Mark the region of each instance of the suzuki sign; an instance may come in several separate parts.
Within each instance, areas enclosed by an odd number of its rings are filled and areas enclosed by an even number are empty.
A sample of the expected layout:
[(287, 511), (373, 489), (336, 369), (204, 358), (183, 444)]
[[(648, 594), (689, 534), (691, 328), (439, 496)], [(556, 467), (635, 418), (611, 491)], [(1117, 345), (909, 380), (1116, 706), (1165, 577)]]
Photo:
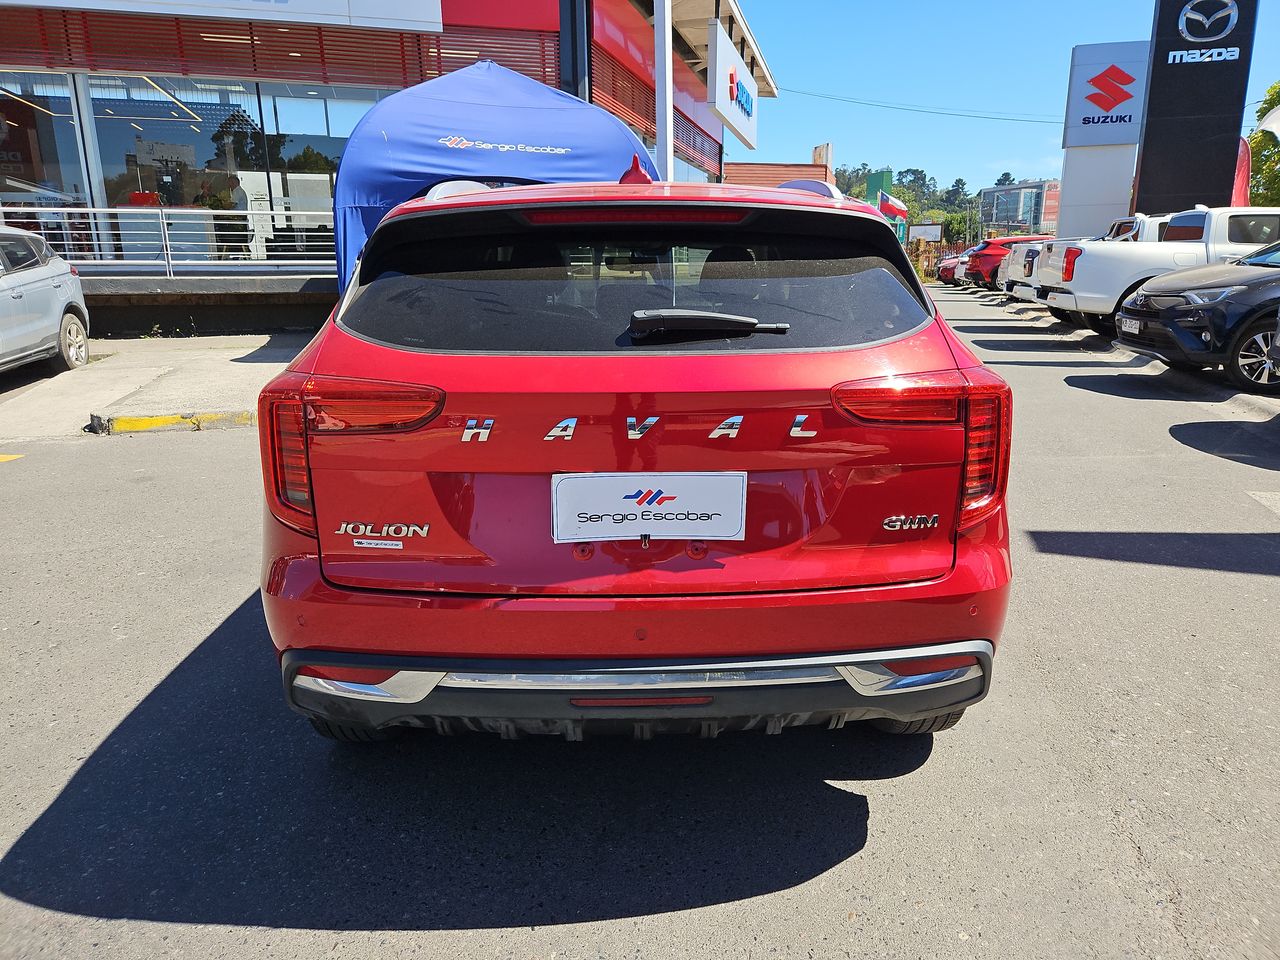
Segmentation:
[(756, 102), (758, 94), (757, 84), (748, 67), (719, 20), (711, 19), (708, 25), (708, 103), (719, 118), (747, 147), (754, 149), (757, 143), (757, 129)]
[(1063, 140), (1063, 147), (1135, 144), (1139, 141), (1145, 104), (1150, 44), (1143, 41), (1083, 45), (1073, 48)]

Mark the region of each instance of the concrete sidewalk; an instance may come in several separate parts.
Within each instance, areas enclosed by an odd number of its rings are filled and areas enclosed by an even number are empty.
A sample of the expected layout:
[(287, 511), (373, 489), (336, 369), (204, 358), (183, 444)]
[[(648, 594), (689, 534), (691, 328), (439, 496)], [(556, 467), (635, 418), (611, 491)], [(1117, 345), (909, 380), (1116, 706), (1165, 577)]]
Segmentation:
[(257, 394), (263, 385), (280, 372), (311, 338), (307, 333), (170, 339), (96, 340), (91, 343), (91, 361), (87, 368), (31, 381), (33, 366), (6, 392), (5, 379), (21, 374), (19, 370), (0, 378), (0, 439), (28, 439), (78, 435), (86, 430), (101, 433), (124, 433), (158, 430), (197, 430), (254, 424)]

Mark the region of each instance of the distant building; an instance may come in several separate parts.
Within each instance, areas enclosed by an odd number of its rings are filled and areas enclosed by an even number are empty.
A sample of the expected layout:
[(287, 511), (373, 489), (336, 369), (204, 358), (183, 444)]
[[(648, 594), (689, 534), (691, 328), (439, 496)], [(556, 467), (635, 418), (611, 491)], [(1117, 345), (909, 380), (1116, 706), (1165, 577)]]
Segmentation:
[(1003, 186), (989, 186), (978, 191), (980, 214), (984, 226), (999, 233), (1055, 233), (1057, 227), (1060, 181), (1056, 179), (1030, 179)]
[(724, 162), (723, 167), (723, 182), (727, 183), (765, 187), (775, 187), (790, 180), (805, 179), (822, 181), (835, 185), (834, 173), (830, 165), (825, 163), (790, 163)]

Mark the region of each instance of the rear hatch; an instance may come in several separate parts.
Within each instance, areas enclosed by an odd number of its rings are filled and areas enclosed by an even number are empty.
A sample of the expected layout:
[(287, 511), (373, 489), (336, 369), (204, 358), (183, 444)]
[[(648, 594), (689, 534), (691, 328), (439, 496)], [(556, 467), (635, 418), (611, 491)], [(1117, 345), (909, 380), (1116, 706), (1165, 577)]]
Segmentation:
[(1037, 262), (1036, 271), (1036, 279), (1039, 286), (1060, 288), (1063, 283), (1062, 275), (1064, 251), (1072, 243), (1069, 241), (1051, 241), (1045, 243), (1041, 249)]
[[(960, 386), (965, 381), (890, 230), (874, 217), (825, 212), (651, 205), (600, 212), (600, 206), (455, 211), (413, 216), (383, 224), (369, 245), (355, 288), (323, 342), (309, 382), (315, 394), (305, 439), (323, 572), (334, 583), (360, 588), (473, 594), (642, 595), (791, 590), (897, 583), (939, 577), (951, 568), (966, 452)], [(643, 335), (631, 331), (633, 312), (656, 309), (688, 324), (710, 328)], [(787, 327), (770, 333), (715, 329), (724, 314)], [(346, 405), (363, 391), (384, 399), (356, 417)]]

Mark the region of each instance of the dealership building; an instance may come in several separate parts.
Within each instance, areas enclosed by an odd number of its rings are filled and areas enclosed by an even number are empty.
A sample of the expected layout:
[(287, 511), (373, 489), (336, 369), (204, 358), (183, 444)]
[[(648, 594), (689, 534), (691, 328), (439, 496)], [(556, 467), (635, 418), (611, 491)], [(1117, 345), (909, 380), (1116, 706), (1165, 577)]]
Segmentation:
[(1024, 179), (1011, 184), (986, 187), (977, 191), (981, 222), (999, 233), (1057, 233), (1060, 183), (1057, 179)]
[[(652, 3), (643, 0), (202, 0), (21, 0), (0, 5), (0, 217), (17, 223), (14, 208), (199, 208), (239, 187), (248, 197), (249, 210), (263, 213), (271, 237), (322, 231), (331, 207), (336, 167), (353, 127), (373, 103), (396, 91), (486, 59), (600, 105), (626, 122), (649, 147), (660, 137), (655, 107), (655, 38)], [(709, 48), (726, 40), (747, 67), (757, 97), (777, 96), (772, 75), (735, 0), (671, 0), (672, 180), (720, 180), (726, 130), (718, 85), (708, 89)], [(286, 246), (278, 243), (254, 257), (266, 260)]]

